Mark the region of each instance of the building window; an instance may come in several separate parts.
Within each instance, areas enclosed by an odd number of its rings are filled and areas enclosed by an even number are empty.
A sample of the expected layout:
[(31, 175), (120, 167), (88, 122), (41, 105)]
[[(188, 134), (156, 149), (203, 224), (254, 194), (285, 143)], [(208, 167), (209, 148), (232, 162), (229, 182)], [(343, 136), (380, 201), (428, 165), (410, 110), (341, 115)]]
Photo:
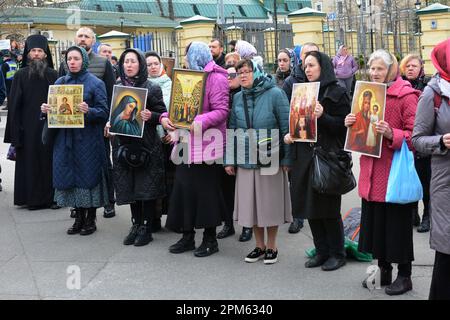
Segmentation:
[(247, 17), (247, 16), (241, 5), (238, 5), (238, 9), (240, 13), (243, 17)]
[(322, 11), (322, 2), (317, 2), (315, 6), (316, 6), (316, 10), (318, 11)]
[(303, 3), (298, 3), (298, 7), (299, 9), (303, 9)]
[(124, 12), (124, 10), (122, 5), (116, 5), (117, 11), (120, 12)]
[(102, 9), (100, 5), (98, 4), (96, 4), (95, 7), (96, 11), (102, 11)]
[(197, 6), (194, 4), (192, 5), (193, 9), (193, 10), (196, 15), (200, 15), (200, 13)]

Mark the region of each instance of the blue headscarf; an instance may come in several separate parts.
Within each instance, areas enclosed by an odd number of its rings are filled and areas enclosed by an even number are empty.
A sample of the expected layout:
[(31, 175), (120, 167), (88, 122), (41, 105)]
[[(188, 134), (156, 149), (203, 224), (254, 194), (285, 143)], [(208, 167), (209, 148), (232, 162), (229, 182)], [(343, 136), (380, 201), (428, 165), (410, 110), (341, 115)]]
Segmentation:
[(301, 56), (302, 46), (300, 45), (296, 45), (293, 50), (294, 52), (296, 63), (296, 65), (300, 63), (301, 63)]
[(253, 80), (254, 80), (253, 84), (253, 88), (260, 86), (265, 82), (267, 78), (267, 74), (264, 72), (262, 67), (258, 63), (253, 60), (251, 60), (251, 61), (253, 65)]
[[(65, 58), (65, 62), (67, 67), (67, 73), (72, 76), (85, 73), (87, 71), (89, 64), (89, 59), (88, 55), (86, 51), (83, 47), (77, 46), (73, 46), (69, 48), (68, 47)], [(76, 73), (71, 73), (68, 66), (67, 61), (68, 55), (70, 51), (74, 51), (73, 50), (79, 51), (82, 57), (82, 65), (80, 71)]]
[(186, 57), (189, 65), (189, 69), (202, 71), (208, 63), (212, 61), (213, 59), (211, 52), (207, 44), (200, 42), (192, 42), (187, 53)]

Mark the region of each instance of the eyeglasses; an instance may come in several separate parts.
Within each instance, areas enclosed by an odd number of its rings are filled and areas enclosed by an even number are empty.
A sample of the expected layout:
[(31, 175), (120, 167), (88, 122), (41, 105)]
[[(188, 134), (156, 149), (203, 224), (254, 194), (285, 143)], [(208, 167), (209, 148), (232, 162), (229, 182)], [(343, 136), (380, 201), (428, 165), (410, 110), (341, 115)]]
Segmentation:
[(243, 72), (239, 72), (236, 74), (240, 77), (245, 76), (247, 76), (251, 73), (253, 73), (253, 71), (245, 71)]
[(235, 79), (237, 77), (237, 73), (228, 73), (228, 79), (231, 80)]

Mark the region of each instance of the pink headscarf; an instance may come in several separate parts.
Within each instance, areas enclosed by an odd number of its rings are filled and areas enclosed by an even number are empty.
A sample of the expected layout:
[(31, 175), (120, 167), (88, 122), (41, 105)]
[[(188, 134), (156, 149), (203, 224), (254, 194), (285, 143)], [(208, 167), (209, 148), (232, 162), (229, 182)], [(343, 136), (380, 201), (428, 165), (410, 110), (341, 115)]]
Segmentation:
[(437, 44), (431, 53), (431, 59), (433, 64), (438, 71), (441, 78), (442, 78), (450, 83), (450, 38), (438, 44)]

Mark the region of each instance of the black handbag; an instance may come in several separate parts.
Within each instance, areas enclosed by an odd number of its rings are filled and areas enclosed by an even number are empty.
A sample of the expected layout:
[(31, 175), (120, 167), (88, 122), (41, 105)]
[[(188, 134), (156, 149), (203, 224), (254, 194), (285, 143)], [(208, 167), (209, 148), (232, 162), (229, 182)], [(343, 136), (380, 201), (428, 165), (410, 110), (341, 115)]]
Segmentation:
[(139, 144), (124, 144), (119, 147), (117, 152), (117, 156), (118, 160), (121, 164), (125, 166), (134, 168), (145, 167), (149, 165), (150, 161), (151, 154), (150, 150)]
[(313, 153), (313, 159), (310, 170), (310, 174), (312, 186), (315, 191), (321, 194), (336, 195), (342, 195), (348, 193), (356, 187), (356, 180), (353, 174), (352, 169), (353, 164), (352, 161), (351, 154), (342, 150), (336, 151), (327, 151), (319, 146), (314, 148)]

